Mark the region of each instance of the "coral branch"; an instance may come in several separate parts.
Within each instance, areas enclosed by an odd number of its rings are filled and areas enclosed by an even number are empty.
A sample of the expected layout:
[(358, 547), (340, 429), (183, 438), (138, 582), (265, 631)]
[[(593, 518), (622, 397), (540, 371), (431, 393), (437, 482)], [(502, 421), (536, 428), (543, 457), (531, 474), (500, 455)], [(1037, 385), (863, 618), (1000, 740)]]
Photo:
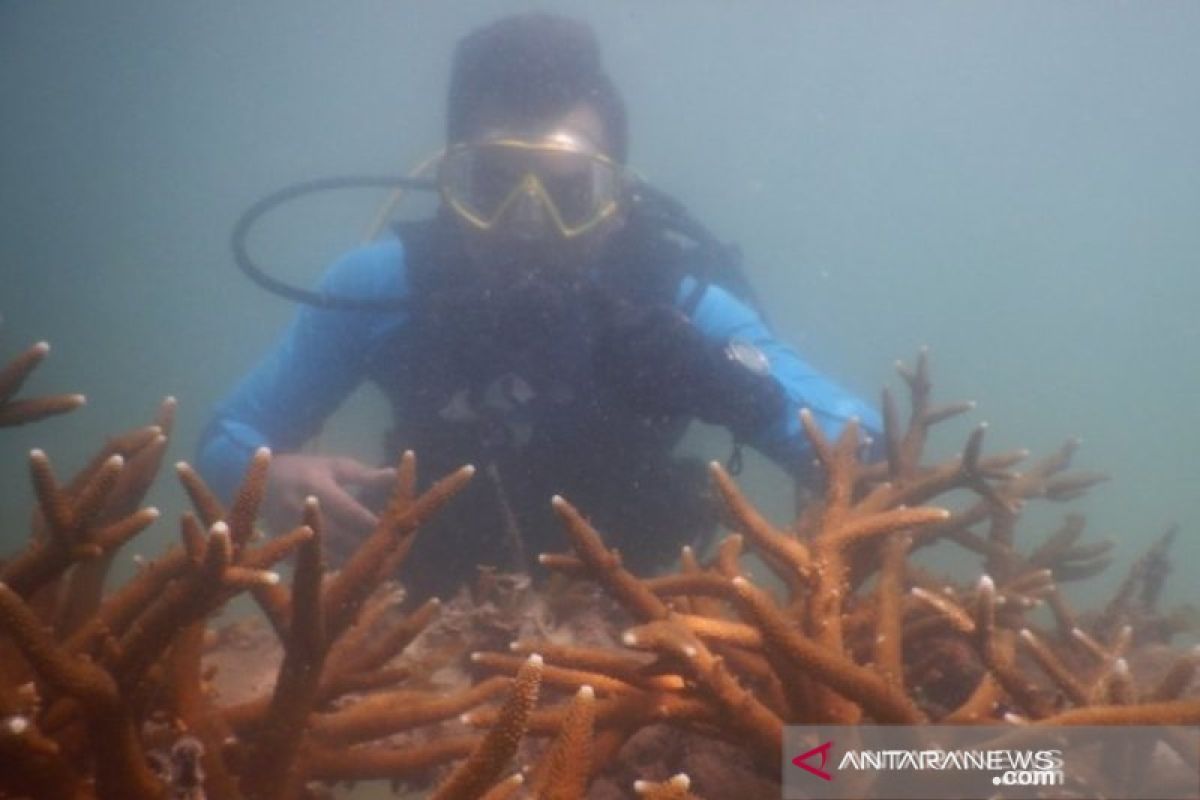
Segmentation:
[(591, 572), (592, 577), (602, 584), (609, 592), (635, 619), (646, 621), (665, 618), (669, 609), (636, 578), (622, 566), (620, 556), (605, 547), (598, 532), (588, 523), (575, 507), (561, 497), (555, 496), (552, 500), (552, 506), (564, 524), (576, 553)]
[(774, 651), (795, 669), (805, 671), (846, 698), (859, 703), (864, 711), (879, 722), (912, 724), (921, 721), (922, 716), (909, 699), (897, 691), (878, 675), (821, 646), (792, 629), (765, 594), (742, 578), (735, 578), (732, 582), (742, 603), (745, 615), (762, 629), (767, 648)]
[(513, 682), (510, 696), (504, 706), (498, 723), (488, 733), (472, 753), (431, 796), (432, 800), (467, 800), (481, 796), (498, 778), (509, 762), (525, 732), (529, 715), (536, 701), (540, 685), (542, 662), (541, 657), (535, 654), (530, 656)]
[(116, 684), (107, 673), (91, 664), (68, 655), (43, 631), (41, 623), (20, 597), (5, 585), (0, 584), (0, 627), (10, 635), (39, 674), (60, 692), (79, 701), (87, 717), (92, 741), (97, 754), (96, 773), (97, 788), (102, 796), (121, 797), (137, 800), (157, 800), (163, 796), (163, 787), (147, 768), (142, 757), (134, 722), (127, 708), (123, 706)]
[(777, 529), (751, 505), (719, 462), (710, 462), (710, 470), (727, 511), (738, 527), (759, 549), (773, 557), (775, 563), (786, 565), (794, 574), (807, 576), (811, 568), (811, 557), (807, 547), (792, 536)]
[(484, 680), (461, 692), (442, 696), (433, 696), (406, 691), (377, 693), (339, 711), (315, 714), (310, 723), (312, 735), (326, 743), (350, 744), (379, 738), (403, 731), (456, 717), (479, 705), (503, 694), (511, 688), (511, 679), (495, 676)]
[[(255, 769), (247, 773), (242, 785), (247, 797), (272, 800), (297, 796), (305, 777), (302, 761), (296, 758), (306, 722), (315, 705), (328, 644), (321, 595), (324, 566), (321, 553), (320, 517), (315, 498), (310, 498), (308, 514), (313, 533), (298, 549), (293, 581), (290, 624), (283, 662), (279, 671), (271, 701), (251, 754)], [(241, 523), (253, 528), (253, 513)]]
[(395, 778), (420, 774), (437, 765), (465, 757), (478, 748), (484, 738), (478, 735), (461, 735), (433, 740), (414, 747), (385, 747), (330, 750), (322, 747), (312, 747), (306, 755), (307, 766), (310, 778), (327, 781), (351, 781)]
[(685, 773), (680, 773), (661, 783), (655, 783), (648, 781), (635, 781), (634, 790), (638, 796), (647, 800), (700, 800), (690, 792), (690, 779)]
[[(393, 503), (380, 517), (377, 527), (357, 550), (333, 580), (325, 592), (324, 605), (330, 636), (337, 637), (347, 628), (366, 598), (381, 579), (381, 567), (391, 565), (390, 555), (399, 547), (403, 546), (414, 532), (464, 488), (474, 475), (474, 466), (467, 465), (439, 481), (409, 505), (402, 502)], [(397, 479), (399, 488), (403, 492), (408, 480), (402, 468)]]
[(595, 697), (591, 687), (585, 684), (577, 692), (566, 713), (559, 733), (533, 774), (530, 784), (530, 790), (534, 796), (546, 800), (580, 800), (584, 797), (591, 770), (591, 752), (595, 714)]

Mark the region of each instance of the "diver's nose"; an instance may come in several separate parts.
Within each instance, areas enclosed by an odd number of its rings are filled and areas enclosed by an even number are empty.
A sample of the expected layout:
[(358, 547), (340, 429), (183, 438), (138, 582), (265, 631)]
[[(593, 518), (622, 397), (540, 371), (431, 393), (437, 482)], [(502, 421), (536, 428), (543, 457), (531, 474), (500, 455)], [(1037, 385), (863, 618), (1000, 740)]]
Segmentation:
[(525, 188), (515, 199), (508, 212), (505, 222), (506, 232), (514, 238), (530, 241), (543, 239), (547, 235), (549, 222), (547, 212), (541, 199), (534, 188)]

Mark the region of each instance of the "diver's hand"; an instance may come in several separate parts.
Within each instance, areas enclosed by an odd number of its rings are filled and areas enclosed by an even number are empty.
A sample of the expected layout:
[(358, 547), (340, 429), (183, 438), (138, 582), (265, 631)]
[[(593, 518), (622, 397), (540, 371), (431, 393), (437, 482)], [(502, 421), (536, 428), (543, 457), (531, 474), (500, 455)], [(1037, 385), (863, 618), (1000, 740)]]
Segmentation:
[(363, 505), (351, 490), (389, 489), (396, 479), (395, 468), (372, 468), (353, 458), (304, 454), (283, 454), (274, 456), (270, 465), (264, 511), (267, 523), (276, 531), (286, 530), (300, 523), (305, 499), (314, 495), (320, 502), (327, 546), (332, 553), (345, 555), (351, 552), (374, 527), (378, 521), (377, 515)]

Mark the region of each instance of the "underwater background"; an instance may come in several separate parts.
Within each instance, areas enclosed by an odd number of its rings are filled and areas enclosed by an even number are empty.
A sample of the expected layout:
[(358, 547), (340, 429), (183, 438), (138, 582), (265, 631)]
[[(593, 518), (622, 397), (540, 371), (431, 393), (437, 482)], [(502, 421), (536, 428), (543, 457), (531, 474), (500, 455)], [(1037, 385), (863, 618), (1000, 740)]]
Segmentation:
[[(55, 348), (25, 393), (86, 392), (89, 406), (63, 418), (5, 432), (0, 454), (0, 552), (14, 552), (26, 539), (32, 498), (25, 467), (30, 447), (45, 448), (61, 474), (69, 474), (111, 434), (146, 423), (165, 394), (181, 401), (171, 459), (187, 459), (212, 406), (278, 336), (295, 309), (249, 284), (233, 267), (227, 237), (248, 204), (286, 183), (329, 174), (401, 174), (440, 146), (451, 47), (468, 30), (510, 11), (535, 7), (576, 15), (594, 24), (631, 115), (631, 165), (681, 199), (721, 237), (741, 243), (749, 272), (779, 333), (822, 369), (871, 399), (895, 376), (892, 364), (930, 346), (937, 400), (977, 399), (979, 409), (936, 439), (932, 455), (953, 453), (971, 424), (987, 419), (989, 451), (1025, 446), (1044, 456), (1072, 435), (1084, 439), (1074, 465), (1111, 473), (1112, 481), (1071, 506), (1088, 514), (1090, 537), (1118, 540), (1115, 567), (1086, 591), (1100, 592), (1173, 520), (1182, 525), (1166, 601), (1200, 603), (1200, 466), (1200, 365), (1200, 3), (1152, 3), (420, 2), (8, 2), (0, 6), (0, 349), (5, 359), (44, 338)], [(382, 198), (368, 192), (317, 198), (281, 210), (255, 234), (255, 253), (279, 275), (310, 284), (329, 260), (356, 242)], [(384, 404), (366, 389), (329, 425), (321, 446), (378, 461)], [(756, 500), (785, 520), (791, 511), (790, 487), (774, 468), (755, 459), (742, 480)], [(165, 548), (184, 500), (165, 469), (152, 500), (167, 512), (149, 538)], [(1022, 535), (1040, 539), (1067, 509), (1056, 507), (1025, 517)], [(722, 435), (701, 435), (694, 443), (723, 458), (729, 445)]]

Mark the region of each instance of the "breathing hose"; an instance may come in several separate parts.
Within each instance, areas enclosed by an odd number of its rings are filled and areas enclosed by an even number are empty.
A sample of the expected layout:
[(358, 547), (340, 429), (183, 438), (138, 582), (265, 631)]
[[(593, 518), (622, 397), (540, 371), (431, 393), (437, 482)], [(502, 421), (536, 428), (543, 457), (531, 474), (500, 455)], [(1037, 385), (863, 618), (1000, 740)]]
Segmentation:
[(246, 243), (249, 233), (262, 217), (279, 206), (305, 195), (326, 191), (356, 188), (394, 188), (419, 191), (437, 191), (434, 180), (410, 177), (372, 176), (342, 176), (309, 180), (290, 185), (268, 195), (255, 203), (242, 214), (235, 225), (230, 238), (235, 262), (239, 269), (258, 286), (276, 295), (292, 301), (323, 309), (379, 311), (404, 311), (410, 306), (407, 298), (354, 298), (300, 288), (272, 276), (259, 267), (250, 257)]

